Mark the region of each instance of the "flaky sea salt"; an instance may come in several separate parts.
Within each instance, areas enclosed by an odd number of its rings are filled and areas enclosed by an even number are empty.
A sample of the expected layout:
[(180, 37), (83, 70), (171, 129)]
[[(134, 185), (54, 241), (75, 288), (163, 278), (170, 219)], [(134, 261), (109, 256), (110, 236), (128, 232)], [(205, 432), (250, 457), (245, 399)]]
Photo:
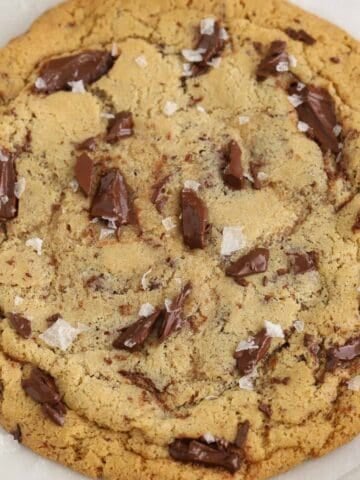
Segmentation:
[(357, 375), (348, 381), (347, 386), (348, 384), (348, 389), (352, 390), (353, 391), (360, 391), (360, 375)]
[(36, 89), (41, 90), (46, 89), (47, 85), (43, 78), (39, 77), (38, 77), (35, 82), (35, 85)]
[(198, 191), (200, 187), (200, 183), (194, 180), (186, 180), (184, 183), (184, 188), (190, 190), (192, 190), (196, 192)]
[(37, 237), (35, 237), (27, 240), (25, 244), (26, 246), (32, 248), (40, 257), (42, 254), (42, 252), (43, 240)]
[(119, 56), (119, 50), (118, 46), (114, 41), (113, 45), (112, 43), (111, 56), (116, 58), (117, 57)]
[(296, 331), (299, 333), (303, 332), (305, 327), (304, 322), (301, 320), (297, 320), (295, 321), (294, 321), (293, 325)]
[(164, 304), (165, 308), (168, 313), (172, 311), (172, 300), (170, 299), (165, 299)]
[(139, 317), (148, 317), (154, 313), (155, 311), (155, 309), (153, 305), (149, 303), (145, 303), (140, 306), (139, 313)]
[(111, 113), (107, 112), (101, 112), (100, 115), (100, 117), (106, 119), (110, 120), (115, 118), (115, 115)]
[(259, 348), (258, 345), (257, 346), (252, 338), (247, 339), (249, 340), (241, 340), (236, 348), (236, 352), (244, 351), (248, 350), (257, 349)]
[(204, 18), (206, 19), (202, 19), (200, 23), (200, 30), (201, 34), (206, 35), (212, 35), (214, 34), (215, 24), (215, 19), (213, 18)]
[(151, 273), (152, 269), (150, 268), (148, 271), (143, 274), (141, 281), (141, 283), (143, 290), (147, 290), (149, 287), (150, 286), (149, 281), (147, 278), (150, 273)]
[(77, 81), (67, 82), (70, 87), (72, 91), (72, 93), (81, 94), (87, 93), (86, 92), (85, 86), (83, 80), (81, 80)]
[(230, 255), (235, 252), (240, 250), (246, 246), (246, 240), (241, 227), (237, 226), (233, 227), (232, 225), (228, 227), (224, 227), (223, 231), (221, 249), (221, 255), (225, 256)]
[(265, 321), (265, 325), (266, 331), (268, 336), (274, 338), (284, 338), (284, 333), (282, 328), (279, 324), (275, 324), (269, 321)]
[(249, 123), (250, 119), (250, 117), (248, 116), (240, 116), (238, 117), (239, 121), (239, 124), (242, 125)]
[(183, 65), (182, 76), (187, 77), (191, 77), (192, 75), (192, 67), (190, 63), (184, 63)]
[(342, 129), (341, 125), (335, 125), (334, 129), (333, 127), (333, 133), (336, 135), (334, 136), (339, 136), (342, 131)]
[(72, 191), (75, 193), (79, 190), (79, 184), (77, 180), (75, 179), (74, 179), (69, 182), (69, 185)]
[(298, 132), (299, 131), (304, 133), (307, 132), (310, 128), (310, 127), (307, 123), (300, 121), (299, 121), (297, 125)]
[(225, 41), (229, 40), (229, 35), (225, 28), (221, 28), (219, 34), (220, 39), (221, 39)]
[(209, 444), (212, 443), (213, 443), (217, 440), (216, 439), (210, 432), (208, 432), (203, 435), (203, 437), (204, 441)]
[(239, 381), (239, 388), (245, 390), (249, 391), (253, 391), (254, 389), (254, 382), (257, 376), (255, 371), (253, 372), (240, 378)]
[(171, 101), (167, 101), (164, 106), (163, 111), (163, 113), (167, 116), (171, 116), (175, 114), (178, 109), (178, 106), (175, 102)]
[(15, 196), (19, 199), (25, 191), (26, 185), (26, 179), (23, 177), (19, 177), (14, 187), (14, 192)]
[(136, 64), (141, 68), (145, 68), (149, 65), (148, 64), (146, 57), (143, 55), (141, 55), (135, 58), (135, 60)]
[(74, 328), (67, 322), (63, 319), (59, 318), (52, 326), (39, 336), (40, 339), (50, 346), (61, 349), (62, 351), (66, 351), (76, 338), (82, 331), (78, 328)]
[(222, 60), (222, 58), (220, 57), (216, 57), (211, 60), (212, 61), (207, 62), (207, 65), (212, 67), (215, 68), (219, 68), (221, 64)]
[(162, 224), (167, 232), (177, 227), (173, 219), (173, 217), (167, 217), (162, 220)]
[(200, 48), (195, 50), (189, 49), (183, 49), (182, 52), (183, 57), (189, 62), (194, 63), (201, 62), (203, 59), (203, 55), (206, 51), (206, 49), (202, 48)]
[(280, 73), (289, 71), (289, 62), (287, 61), (280, 61), (276, 66), (276, 71)]
[(102, 228), (100, 231), (99, 239), (100, 241), (105, 239), (113, 235), (115, 231), (113, 230), (115, 229), (107, 228)]
[(296, 88), (297, 91), (301, 92), (306, 86), (304, 83), (300, 82), (298, 82)]
[(133, 348), (136, 344), (136, 341), (135, 341), (131, 339), (128, 339), (124, 341), (124, 345), (129, 348)]
[(16, 295), (14, 299), (14, 305), (17, 306), (21, 305), (24, 301), (24, 298), (20, 296)]
[(299, 95), (294, 94), (290, 96), (288, 96), (288, 99), (291, 104), (294, 108), (296, 108), (302, 104), (303, 104), (303, 100), (302, 99)]
[(260, 171), (257, 174), (257, 176), (258, 180), (262, 181), (266, 181), (269, 177), (269, 175), (267, 173)]
[(197, 111), (201, 113), (207, 113), (205, 109), (205, 108), (200, 105), (197, 105), (196, 108)]
[(296, 67), (298, 62), (296, 57), (295, 56), (290, 54), (289, 57), (289, 63), (290, 67), (294, 68)]
[(9, 159), (7, 155), (0, 149), (0, 161), (3, 162), (7, 162)]

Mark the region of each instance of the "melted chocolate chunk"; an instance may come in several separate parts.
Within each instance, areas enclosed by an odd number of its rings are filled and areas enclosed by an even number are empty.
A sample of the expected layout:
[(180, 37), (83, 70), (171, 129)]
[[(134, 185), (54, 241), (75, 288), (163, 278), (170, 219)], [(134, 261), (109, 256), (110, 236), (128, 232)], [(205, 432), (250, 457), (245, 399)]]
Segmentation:
[(6, 161), (0, 161), (0, 220), (11, 220), (17, 216), (18, 208), (18, 200), (15, 195), (15, 185), (17, 178), (14, 160), (10, 155)]
[(250, 427), (250, 422), (247, 420), (238, 425), (238, 428), (236, 438), (234, 443), (237, 448), (243, 448), (246, 442), (248, 435), (248, 434)]
[(351, 339), (342, 346), (330, 348), (327, 352), (327, 356), (326, 371), (333, 371), (340, 364), (351, 361), (360, 356), (360, 336), (355, 338)]
[(222, 38), (220, 25), (219, 22), (215, 22), (213, 34), (209, 35), (205, 34), (201, 34), (195, 50), (203, 50), (202, 57), (202, 62), (197, 62), (192, 64), (192, 76), (198, 76), (207, 73), (211, 67), (209, 64), (213, 59), (221, 55), (223, 51), (225, 46), (225, 42)]
[(33, 368), (29, 377), (29, 378), (22, 380), (22, 387), (28, 396), (32, 398), (36, 402), (42, 405), (44, 413), (55, 423), (61, 426), (64, 424), (64, 419), (66, 412), (66, 407), (61, 401), (61, 397), (54, 380), (52, 376), (39, 368)]
[(163, 208), (167, 200), (167, 196), (165, 194), (165, 186), (169, 180), (171, 175), (167, 175), (155, 184), (154, 184), (152, 188), (153, 192), (151, 197), (151, 201), (155, 206), (158, 212), (162, 213)]
[(186, 245), (192, 249), (200, 248), (201, 249), (205, 248), (206, 242), (206, 235), (208, 227), (208, 211), (206, 206), (202, 200), (197, 196), (196, 192), (192, 190), (184, 189), (181, 194), (182, 212), (182, 227), (184, 242)]
[(292, 270), (295, 274), (302, 274), (317, 269), (318, 261), (318, 256), (316, 252), (310, 251), (311, 252), (297, 253), (290, 254), (290, 262)]
[(296, 30), (290, 27), (285, 30), (285, 32), (288, 36), (294, 40), (302, 42), (308, 45), (314, 45), (316, 42), (316, 40), (304, 30), (302, 29)]
[(271, 418), (272, 414), (272, 410), (270, 404), (260, 403), (258, 408), (266, 417)]
[(360, 231), (360, 212), (359, 212), (352, 227), (352, 230), (354, 233)]
[(86, 196), (89, 196), (91, 192), (94, 179), (94, 164), (92, 159), (85, 153), (82, 153), (77, 159), (75, 167), (75, 177), (81, 189)]
[(161, 310), (158, 310), (148, 317), (143, 317), (138, 320), (133, 324), (123, 330), (119, 336), (113, 343), (114, 348), (119, 349), (124, 349), (129, 351), (133, 351), (138, 350), (142, 347), (146, 340), (152, 332), (158, 319), (162, 312)]
[(269, 257), (269, 250), (265, 248), (255, 248), (247, 254), (241, 257), (236, 261), (229, 266), (226, 270), (226, 275), (233, 277), (236, 281), (244, 277), (255, 274), (265, 272), (267, 269)]
[(266, 330), (263, 329), (253, 338), (254, 346), (258, 347), (239, 351), (235, 352), (234, 357), (237, 362), (237, 367), (240, 373), (244, 375), (251, 373), (255, 367), (264, 357), (270, 348), (272, 339), (267, 334)]
[(298, 114), (299, 120), (307, 124), (310, 128), (309, 133), (319, 145), (324, 154), (329, 151), (337, 155), (340, 151), (337, 135), (334, 133), (334, 129), (337, 124), (334, 102), (328, 91), (323, 88), (311, 85), (307, 86), (299, 92), (296, 88), (297, 84), (291, 84), (289, 88), (289, 94), (298, 96), (301, 103), (296, 108)]
[(95, 151), (97, 144), (97, 142), (96, 137), (90, 137), (85, 140), (77, 145), (76, 144), (76, 149), (79, 150), (91, 151)]
[(168, 337), (175, 331), (181, 328), (183, 323), (183, 317), (182, 313), (183, 309), (186, 299), (192, 291), (192, 287), (190, 283), (187, 283), (183, 288), (178, 296), (173, 299), (171, 304), (166, 311), (162, 320), (159, 330), (159, 337), (160, 341), (164, 341)]
[(287, 46), (286, 42), (282, 41), (273, 41), (266, 55), (260, 63), (257, 69), (256, 75), (258, 81), (263, 81), (270, 76), (276, 76), (287, 70), (286, 69), (289, 65), (289, 59), (288, 55), (286, 51)]
[(195, 439), (184, 438), (182, 439), (178, 439), (169, 445), (169, 452), (171, 457), (176, 460), (186, 463), (198, 463), (210, 467), (221, 467), (234, 474), (241, 467), (241, 458), (239, 454), (231, 450), (230, 447), (225, 448), (223, 443), (216, 442), (208, 444), (202, 439), (195, 440)]
[(242, 162), (242, 152), (239, 145), (236, 141), (233, 140), (229, 142), (225, 156), (227, 164), (224, 170), (223, 174), (224, 182), (229, 186), (234, 189), (238, 190), (242, 188), (244, 184), (244, 180)]
[(115, 168), (111, 169), (101, 177), (97, 191), (93, 199), (90, 211), (91, 217), (100, 217), (104, 219), (114, 219), (114, 220), (118, 226), (127, 224), (131, 222), (131, 208), (129, 195), (127, 186), (124, 178), (119, 170)]
[(133, 130), (134, 126), (133, 120), (132, 113), (128, 111), (123, 111), (116, 114), (114, 119), (109, 120), (109, 122), (106, 137), (106, 141), (109, 143), (115, 143), (124, 138), (127, 138), (132, 136), (134, 132)]
[(78, 54), (51, 60), (44, 64), (41, 68), (39, 75), (41, 81), (37, 83), (35, 87), (36, 91), (49, 94), (57, 91), (70, 89), (69, 82), (82, 81), (86, 84), (90, 84), (96, 81), (108, 72), (112, 67), (114, 63), (114, 58), (109, 52), (103, 51), (89, 50)]
[(19, 314), (11, 313), (9, 313), (8, 316), (10, 324), (18, 334), (22, 337), (26, 339), (30, 338), (32, 332), (31, 323), (28, 319), (23, 316)]

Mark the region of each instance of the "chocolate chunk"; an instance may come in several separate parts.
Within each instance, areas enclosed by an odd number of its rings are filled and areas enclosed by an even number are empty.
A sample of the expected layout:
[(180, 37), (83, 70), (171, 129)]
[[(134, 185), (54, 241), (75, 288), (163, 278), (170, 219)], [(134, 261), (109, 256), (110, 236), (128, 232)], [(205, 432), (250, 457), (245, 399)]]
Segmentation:
[(162, 312), (161, 310), (158, 310), (148, 317), (142, 317), (134, 323), (128, 327), (123, 330), (119, 336), (113, 343), (114, 348), (119, 349), (124, 349), (132, 352), (141, 348), (149, 336), (152, 332), (155, 326), (157, 320)]
[(256, 74), (258, 81), (263, 81), (270, 76), (276, 76), (280, 74), (289, 69), (289, 59), (288, 55), (286, 51), (287, 46), (286, 42), (282, 41), (273, 41), (266, 55), (263, 59), (258, 66)]
[(352, 227), (352, 230), (354, 233), (360, 231), (360, 212), (359, 212)]
[(19, 424), (17, 424), (15, 428), (15, 429), (10, 432), (14, 439), (20, 443), (22, 443), (22, 433), (21, 428)]
[(200, 248), (201, 249), (205, 248), (206, 242), (206, 235), (208, 227), (208, 211), (206, 206), (202, 200), (197, 195), (195, 191), (188, 189), (184, 189), (181, 194), (182, 214), (182, 227), (184, 243), (192, 249)]
[(320, 351), (320, 346), (318, 341), (315, 336), (306, 333), (304, 336), (304, 345), (309, 351), (314, 358), (318, 358), (318, 355)]
[(214, 32), (210, 35), (205, 34), (201, 34), (195, 50), (203, 50), (201, 62), (197, 62), (192, 64), (192, 76), (198, 76), (207, 73), (211, 67), (209, 64), (213, 59), (221, 55), (223, 51), (225, 46), (225, 42), (222, 37), (221, 30), (219, 22), (215, 22), (214, 27)]
[(65, 420), (66, 408), (62, 402), (59, 402), (59, 403), (55, 405), (51, 405), (47, 403), (46, 403), (42, 405), (42, 409), (45, 415), (53, 421), (53, 423), (57, 424), (59, 426), (63, 426), (65, 422)]
[(114, 59), (110, 53), (105, 51), (88, 50), (78, 54), (51, 60), (45, 63), (41, 68), (39, 75), (40, 81), (36, 82), (35, 91), (46, 93), (52, 93), (57, 91), (70, 89), (69, 82), (82, 81), (86, 84), (90, 84), (96, 81), (108, 72), (112, 67), (114, 63)]
[(115, 168), (111, 169), (101, 177), (98, 188), (92, 203), (90, 213), (91, 217), (100, 217), (104, 219), (113, 219), (118, 226), (127, 224), (131, 222), (131, 211), (130, 200), (127, 186), (124, 178), (119, 170)]
[(234, 443), (237, 448), (243, 448), (246, 442), (248, 435), (248, 434), (250, 427), (250, 422), (247, 420), (238, 425), (238, 428), (236, 438)]
[(124, 111), (117, 113), (114, 119), (109, 120), (109, 122), (106, 137), (106, 141), (109, 143), (115, 143), (124, 138), (127, 138), (133, 135), (133, 131), (134, 125), (133, 120), (132, 113), (128, 111)]
[(97, 144), (97, 142), (96, 137), (90, 137), (85, 140), (77, 145), (76, 148), (77, 150), (94, 151), (95, 151)]
[(151, 201), (155, 206), (158, 212), (162, 213), (163, 208), (167, 198), (165, 194), (164, 188), (170, 178), (170, 175), (167, 175), (160, 180), (155, 184), (154, 184), (152, 188), (153, 192), (151, 197)]
[(230, 447), (226, 448), (216, 442), (209, 445), (203, 440), (197, 440), (185, 438), (181, 439), (178, 439), (169, 445), (169, 452), (171, 457), (176, 460), (186, 463), (198, 463), (210, 467), (221, 467), (234, 474), (241, 467), (241, 459), (238, 453), (230, 450)]
[(164, 341), (168, 337), (175, 331), (181, 328), (183, 323), (183, 319), (182, 312), (186, 299), (192, 291), (191, 283), (187, 283), (182, 289), (179, 295), (172, 300), (171, 305), (167, 309), (162, 320), (159, 330), (159, 335), (160, 341)]
[(296, 89), (298, 84), (292, 83), (289, 88), (289, 95), (296, 95), (301, 102), (296, 108), (298, 114), (299, 120), (309, 125), (310, 129), (307, 133), (317, 141), (324, 154), (329, 151), (337, 155), (340, 151), (338, 139), (333, 129), (338, 125), (336, 117), (334, 101), (326, 89), (310, 85), (305, 87), (300, 92)]
[(85, 153), (82, 153), (77, 159), (75, 167), (75, 177), (81, 189), (86, 196), (89, 196), (91, 192), (94, 178), (94, 164), (92, 159)]
[(267, 270), (268, 263), (269, 257), (269, 249), (259, 247), (254, 249), (247, 254), (241, 257), (236, 261), (229, 266), (226, 270), (226, 275), (229, 276), (234, 277), (235, 280), (251, 275), (264, 272)]
[(237, 362), (237, 367), (240, 373), (244, 375), (251, 373), (257, 364), (259, 362), (264, 358), (270, 347), (272, 339), (267, 334), (266, 330), (262, 329), (253, 339), (254, 345), (257, 348), (252, 348), (235, 352), (234, 357)]
[(52, 376), (39, 368), (33, 368), (29, 377), (21, 382), (22, 387), (28, 396), (32, 398), (36, 402), (42, 405), (44, 413), (56, 424), (62, 426), (64, 423), (64, 419), (66, 412), (66, 406), (62, 403), (60, 395), (54, 380)]
[(317, 269), (318, 261), (318, 257), (317, 253), (313, 251), (301, 253), (294, 253), (290, 254), (290, 263), (292, 270), (295, 274), (302, 274)]
[(316, 40), (304, 30), (302, 29), (296, 30), (292, 28), (288, 27), (290, 28), (285, 29), (285, 33), (291, 38), (294, 40), (302, 42), (308, 45), (314, 45), (316, 42)]
[(327, 352), (327, 356), (326, 371), (333, 371), (338, 365), (355, 359), (360, 356), (360, 337), (356, 337), (346, 342), (344, 346), (334, 347), (330, 348)]
[(226, 154), (225, 152), (225, 157), (227, 164), (224, 170), (223, 174), (224, 182), (229, 186), (234, 189), (238, 190), (242, 188), (244, 184), (244, 180), (242, 162), (242, 152), (239, 145), (236, 141), (233, 140), (228, 143)]
[(32, 332), (31, 323), (28, 319), (23, 316), (19, 314), (11, 313), (8, 314), (9, 321), (11, 325), (18, 334), (22, 337), (26, 339), (30, 338)]
[(258, 408), (266, 417), (271, 418), (272, 414), (272, 410), (270, 404), (260, 403)]
[(0, 160), (0, 220), (11, 220), (17, 216), (18, 208), (18, 200), (15, 194), (15, 184), (17, 179), (14, 159), (9, 155), (8, 157), (4, 156), (7, 160)]
[(339, 57), (330, 57), (330, 61), (335, 64), (339, 64), (341, 61)]

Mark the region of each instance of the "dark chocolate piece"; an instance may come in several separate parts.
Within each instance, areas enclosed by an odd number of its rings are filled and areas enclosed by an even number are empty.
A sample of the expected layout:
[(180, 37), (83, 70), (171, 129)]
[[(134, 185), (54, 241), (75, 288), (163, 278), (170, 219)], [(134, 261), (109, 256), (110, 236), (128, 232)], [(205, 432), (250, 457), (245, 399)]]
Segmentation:
[(262, 329), (253, 339), (254, 345), (257, 348), (250, 348), (246, 350), (238, 351), (234, 353), (234, 358), (236, 359), (238, 371), (243, 375), (251, 373), (254, 369), (257, 364), (262, 360), (270, 348), (272, 339), (267, 334), (266, 330)]
[(294, 40), (299, 41), (306, 44), (307, 45), (313, 45), (317, 42), (316, 41), (313, 37), (304, 30), (302, 29), (297, 30), (289, 27), (290, 28), (285, 29), (285, 33), (291, 38)]
[(134, 351), (139, 349), (142, 347), (146, 340), (152, 332), (158, 319), (162, 312), (161, 310), (158, 310), (148, 317), (142, 317), (134, 323), (128, 327), (123, 330), (119, 336), (113, 343), (114, 348), (119, 349), (124, 349), (130, 351)]
[(256, 73), (258, 81), (263, 81), (270, 76), (277, 76), (289, 69), (289, 59), (288, 55), (286, 51), (287, 46), (286, 42), (282, 41), (273, 41), (271, 44), (267, 53), (258, 66)]
[(184, 189), (181, 194), (182, 216), (182, 227), (184, 243), (192, 249), (200, 248), (201, 249), (205, 248), (206, 242), (206, 235), (208, 227), (208, 211), (206, 206), (202, 200), (197, 195), (195, 191), (188, 189)]
[(122, 139), (130, 137), (134, 134), (133, 128), (134, 128), (132, 113), (128, 111), (123, 111), (116, 114), (115, 118), (109, 120), (108, 128), (106, 136), (106, 141), (109, 143), (115, 143)]
[(192, 290), (192, 287), (190, 283), (187, 283), (182, 289), (179, 295), (173, 299), (171, 304), (166, 311), (162, 320), (159, 330), (159, 335), (160, 341), (164, 341), (168, 337), (175, 331), (181, 328), (183, 323), (183, 307), (185, 303), (186, 299), (190, 294)]
[(15, 166), (15, 162), (11, 155), (8, 156), (3, 153), (2, 158), (7, 158), (6, 162), (0, 158), (0, 220), (10, 220), (16, 217), (18, 212), (18, 200), (15, 194), (15, 186), (17, 179), (16, 171)]
[(236, 141), (233, 140), (228, 143), (226, 154), (225, 152), (225, 157), (227, 164), (224, 170), (223, 174), (224, 182), (229, 186), (234, 189), (240, 190), (239, 189), (243, 188), (244, 183), (244, 179), (242, 163), (242, 152), (239, 145)]
[(302, 274), (317, 269), (318, 261), (318, 257), (317, 253), (313, 251), (308, 251), (310, 252), (296, 253), (289, 254), (291, 267), (294, 274)]
[(90, 195), (92, 189), (94, 178), (94, 164), (92, 159), (85, 153), (82, 153), (77, 159), (75, 167), (75, 177), (81, 189), (86, 196)]
[(19, 314), (14, 313), (10, 313), (9, 312), (8, 317), (10, 324), (18, 334), (22, 337), (26, 339), (30, 338), (32, 332), (31, 323), (27, 318)]
[(257, 247), (251, 251), (247, 254), (241, 257), (236, 261), (229, 266), (226, 270), (226, 275), (233, 277), (236, 281), (244, 277), (255, 274), (265, 272), (267, 269), (269, 257), (269, 250), (265, 248)]

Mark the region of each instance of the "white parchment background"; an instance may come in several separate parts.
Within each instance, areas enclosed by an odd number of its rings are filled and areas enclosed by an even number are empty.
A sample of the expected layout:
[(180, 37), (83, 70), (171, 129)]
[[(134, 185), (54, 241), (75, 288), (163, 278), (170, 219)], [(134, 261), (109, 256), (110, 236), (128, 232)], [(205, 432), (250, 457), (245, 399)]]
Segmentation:
[[(67, 480), (84, 480), (84, 477), (38, 457), (14, 441), (11, 436), (0, 430), (0, 480)], [(286, 474), (279, 476), (275, 480), (360, 480), (360, 436), (350, 444), (319, 460), (308, 462)], [(8, 40), (26, 30), (33, 20), (46, 9), (59, 3), (59, 0), (0, 0), (0, 46), (4, 45)], [(306, 9), (322, 16), (341, 26), (360, 39), (360, 0), (291, 0)]]

